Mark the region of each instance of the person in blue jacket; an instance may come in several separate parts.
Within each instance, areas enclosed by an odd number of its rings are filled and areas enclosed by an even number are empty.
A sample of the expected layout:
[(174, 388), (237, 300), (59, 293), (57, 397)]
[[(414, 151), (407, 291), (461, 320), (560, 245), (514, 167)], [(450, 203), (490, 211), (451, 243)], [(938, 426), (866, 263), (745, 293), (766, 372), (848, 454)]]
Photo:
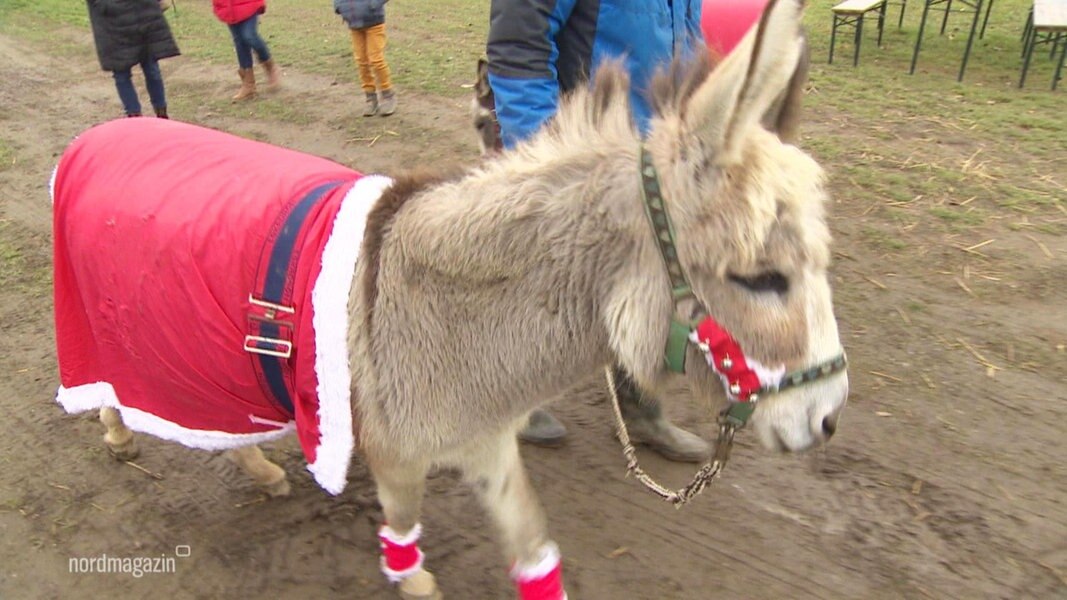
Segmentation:
[[(652, 109), (644, 93), (654, 73), (680, 53), (705, 51), (701, 30), (701, 0), (492, 0), (487, 50), (489, 77), (504, 147), (510, 148), (533, 135), (557, 111), (560, 95), (588, 82), (598, 65), (606, 59), (623, 59), (632, 81), (631, 101), (637, 126), (646, 132)], [(657, 401), (643, 396), (632, 380), (621, 368), (615, 367), (620, 403), (632, 440), (650, 446), (668, 459), (695, 462), (706, 460), (712, 449), (704, 439), (675, 426), (665, 418)], [(544, 410), (536, 410), (519, 437), (528, 442), (548, 446), (560, 443), (567, 432), (561, 423)]]

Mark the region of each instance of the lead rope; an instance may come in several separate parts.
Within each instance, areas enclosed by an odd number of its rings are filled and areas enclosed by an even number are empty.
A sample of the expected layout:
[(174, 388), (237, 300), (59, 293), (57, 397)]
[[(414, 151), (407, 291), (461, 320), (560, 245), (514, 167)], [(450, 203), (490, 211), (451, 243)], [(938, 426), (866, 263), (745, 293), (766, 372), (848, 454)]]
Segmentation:
[(735, 425), (721, 418), (719, 420), (719, 430), (715, 450), (706, 464), (698, 470), (689, 484), (676, 491), (665, 488), (644, 472), (639, 465), (635, 449), (630, 440), (625, 422), (621, 412), (613, 370), (609, 364), (604, 368), (612, 403), (617, 434), (623, 449), (623, 453), (627, 461), (627, 476), (632, 475), (647, 488), (662, 499), (670, 503), (676, 508), (680, 508), (701, 492), (720, 475), (727, 462), (736, 429)]

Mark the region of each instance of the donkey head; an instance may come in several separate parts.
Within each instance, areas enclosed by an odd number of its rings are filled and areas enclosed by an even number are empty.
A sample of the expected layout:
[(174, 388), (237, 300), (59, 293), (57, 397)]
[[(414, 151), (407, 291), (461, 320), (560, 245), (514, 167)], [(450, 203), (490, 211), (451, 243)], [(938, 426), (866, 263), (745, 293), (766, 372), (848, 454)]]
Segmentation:
[(488, 79), (488, 63), (486, 59), (480, 58), (477, 63), (476, 80), (474, 86), (474, 95), (470, 107), (473, 124), (478, 136), (479, 145), (482, 157), (501, 152), (503, 148), (499, 125), (496, 116), (494, 95)]
[[(742, 358), (762, 375), (805, 372), (842, 354), (827, 275), (830, 236), (823, 209), (827, 199), (819, 166), (801, 150), (782, 141), (791, 137), (766, 128), (768, 112), (778, 110), (783, 97), (795, 100), (804, 78), (794, 76), (802, 66), (801, 1), (775, 0), (743, 42), (714, 70), (699, 66), (684, 73), (677, 66), (652, 86), (656, 114), (645, 146), (673, 226), (678, 265), (687, 278), (693, 295), (677, 302), (663, 292), (665, 278), (673, 285), (674, 277), (651, 279), (639, 269), (657, 268), (666, 275), (658, 245), (648, 245), (630, 280), (616, 289), (636, 286), (633, 292), (621, 292), (609, 308), (609, 318), (616, 324), (650, 320), (633, 294), (655, 294), (664, 299), (652, 311), (674, 312), (674, 322), (690, 323), (706, 315), (740, 345), (726, 363)], [(848, 393), (847, 378), (837, 363), (814, 382), (757, 398), (750, 422), (767, 448), (782, 450), (802, 450), (827, 440), (834, 432)], [(612, 340), (616, 354), (643, 385), (658, 387), (663, 383), (662, 348), (656, 341), (642, 346), (644, 336), (615, 326)], [(704, 354), (690, 344), (686, 361), (690, 387), (699, 394), (722, 393), (723, 382), (734, 401), (738, 393), (727, 375), (712, 374)], [(663, 342), (666, 327), (659, 322), (657, 333), (646, 338)]]

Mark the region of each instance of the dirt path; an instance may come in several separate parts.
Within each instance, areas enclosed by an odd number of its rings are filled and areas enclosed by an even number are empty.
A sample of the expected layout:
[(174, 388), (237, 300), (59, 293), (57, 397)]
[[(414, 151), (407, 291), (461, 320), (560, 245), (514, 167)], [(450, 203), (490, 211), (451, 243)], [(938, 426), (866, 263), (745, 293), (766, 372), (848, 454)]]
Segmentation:
[[(867, 212), (840, 199), (833, 209), (837, 256), (834, 282), (842, 334), (851, 360), (852, 402), (834, 444), (804, 457), (767, 457), (744, 433), (725, 478), (690, 507), (676, 512), (623, 477), (623, 459), (611, 437), (609, 412), (595, 378), (554, 409), (572, 430), (569, 444), (560, 450), (522, 450), (563, 552), (568, 587), (574, 599), (1067, 597), (1067, 458), (1064, 451), (1067, 247), (1063, 237), (1001, 228), (996, 246), (983, 249), (982, 266), (1003, 274), (997, 285), (957, 282), (940, 272), (973, 257), (933, 238), (934, 255), (886, 256), (861, 243)], [(0, 598), (146, 597), (207, 598), (267, 595), (284, 598), (393, 598), (378, 568), (376, 528), (381, 519), (366, 467), (356, 459), (347, 491), (335, 499), (315, 487), (292, 440), (266, 449), (290, 474), (294, 492), (288, 499), (264, 501), (252, 484), (222, 457), (142, 437), (141, 466), (162, 479), (110, 460), (100, 443), (101, 427), (91, 418), (66, 416), (52, 400), (56, 384), (50, 305), (50, 210), (45, 183), (59, 153), (77, 132), (118, 112), (109, 78), (83, 62), (58, 59), (0, 35), (0, 137), (15, 144), (16, 164), (0, 170), (0, 249), (6, 258), (0, 286), (0, 379), (9, 391), (0, 402)], [(187, 120), (320, 155), (369, 171), (392, 172), (417, 163), (447, 167), (477, 153), (462, 101), (407, 94), (395, 118), (361, 123), (350, 86), (289, 70), (282, 100), (300, 116), (264, 122), (221, 107), (232, 82), (229, 70), (183, 58), (164, 64), (170, 93)], [(449, 598), (511, 598), (512, 590), (486, 518), (465, 488), (446, 472), (431, 479), (424, 522), (428, 562)], [(173, 557), (174, 573), (141, 576), (69, 573), (71, 557)], [(646, 468), (676, 484), (688, 479), (691, 470), (647, 456)], [(672, 407), (676, 416), (709, 432), (710, 419), (695, 408)], [(840, 135), (834, 120), (814, 115), (807, 135)], [(189, 556), (175, 557), (177, 546), (188, 546)], [(898, 310), (919, 302), (924, 310)]]

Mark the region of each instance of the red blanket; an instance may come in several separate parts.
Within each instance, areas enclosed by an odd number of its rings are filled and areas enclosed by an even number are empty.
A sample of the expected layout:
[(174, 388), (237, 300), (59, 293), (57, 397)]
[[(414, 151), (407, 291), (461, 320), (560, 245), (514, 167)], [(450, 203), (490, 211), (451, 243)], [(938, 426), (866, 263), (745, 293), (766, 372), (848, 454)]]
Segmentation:
[(130, 428), (198, 448), (217, 450), (270, 440), (295, 430), (315, 479), (332, 494), (342, 491), (354, 443), (346, 337), (348, 294), (367, 212), (390, 179), (366, 176), (324, 159), (177, 122), (143, 118), (118, 120), (95, 127), (79, 136), (62, 155), (53, 180), (56, 338), (61, 380), (57, 399), (69, 413), (114, 406)]

